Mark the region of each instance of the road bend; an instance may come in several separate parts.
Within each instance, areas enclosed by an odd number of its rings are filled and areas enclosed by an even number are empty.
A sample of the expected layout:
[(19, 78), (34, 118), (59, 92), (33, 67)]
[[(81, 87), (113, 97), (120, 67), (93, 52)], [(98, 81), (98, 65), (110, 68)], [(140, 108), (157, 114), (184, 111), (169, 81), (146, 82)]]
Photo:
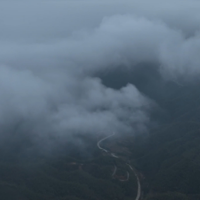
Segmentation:
[(110, 135), (105, 137), (97, 142), (97, 147), (101, 150), (107, 153), (109, 151), (101, 147), (101, 143), (105, 140), (115, 135), (115, 132), (114, 132)]
[(135, 199), (135, 200), (139, 200), (141, 196), (141, 185), (139, 177), (137, 172), (136, 171), (130, 164), (126, 163), (126, 165), (130, 166), (129, 167), (134, 173), (137, 180), (138, 189), (137, 190), (137, 195)]
[(112, 177), (115, 176), (117, 170), (117, 166), (115, 165), (114, 164), (114, 169), (112, 175)]
[[(137, 194), (135, 200), (140, 200), (141, 196), (141, 186), (140, 179), (137, 172), (136, 171), (130, 164), (126, 163), (133, 172), (137, 180), (137, 186), (138, 186), (137, 190)], [(115, 135), (115, 132), (114, 132), (110, 135), (105, 137), (97, 142), (97, 147), (101, 150), (107, 153), (109, 152), (109, 151), (105, 149), (102, 146), (101, 148), (101, 143), (107, 139)], [(111, 156), (116, 158), (118, 159), (119, 157), (115, 154), (111, 152), (110, 156), (111, 154)], [(116, 171), (117, 171), (117, 167), (115, 166), (112, 176), (115, 175)], [(127, 179), (129, 179), (129, 174), (127, 171)]]

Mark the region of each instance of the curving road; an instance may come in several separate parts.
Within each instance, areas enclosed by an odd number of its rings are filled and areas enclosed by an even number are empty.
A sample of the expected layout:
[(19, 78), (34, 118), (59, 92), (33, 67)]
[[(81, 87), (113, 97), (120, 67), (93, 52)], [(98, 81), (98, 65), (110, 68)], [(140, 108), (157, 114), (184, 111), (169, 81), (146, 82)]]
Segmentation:
[(117, 166), (115, 165), (114, 164), (114, 169), (112, 175), (113, 177), (115, 175), (117, 170)]
[[(105, 149), (100, 146), (101, 142), (102, 142), (110, 137), (111, 137), (115, 135), (115, 132), (112, 132), (114, 133), (110, 135), (105, 137), (102, 139), (98, 141), (97, 146), (100, 150), (102, 150), (107, 153), (109, 151)], [(115, 156), (114, 153), (113, 155)]]
[(137, 195), (135, 199), (135, 200), (139, 200), (141, 196), (141, 185), (139, 177), (137, 173), (134, 169), (130, 164), (126, 163), (126, 165), (130, 166), (129, 167), (134, 173), (136, 177), (137, 181), (138, 188), (137, 191)]
[[(137, 191), (137, 195), (135, 199), (135, 200), (139, 200), (141, 196), (141, 185), (139, 177), (137, 172), (136, 171), (130, 164), (126, 163), (133, 172), (134, 173), (137, 180), (137, 184), (138, 186)], [(97, 147), (101, 150), (107, 153), (109, 152), (109, 151), (100, 146), (101, 142), (102, 142), (111, 137), (115, 135), (115, 132), (112, 132), (114, 133), (110, 135), (103, 138), (97, 142)], [(116, 158), (118, 159), (119, 157), (113, 153), (111, 152), (110, 156), (111, 154), (111, 156)], [(117, 170), (117, 169), (116, 165), (112, 174), (112, 176), (114, 176)], [(127, 179), (126, 181), (130, 180), (129, 179), (129, 172), (127, 172)]]

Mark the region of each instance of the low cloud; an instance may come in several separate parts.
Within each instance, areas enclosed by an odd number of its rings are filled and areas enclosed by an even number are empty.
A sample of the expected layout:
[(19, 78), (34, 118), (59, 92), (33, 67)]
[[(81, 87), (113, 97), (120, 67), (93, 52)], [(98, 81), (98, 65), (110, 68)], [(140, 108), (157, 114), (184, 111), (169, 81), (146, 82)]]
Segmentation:
[[(28, 137), (37, 144), (41, 140), (49, 141), (53, 137), (63, 141), (69, 138), (73, 141), (73, 134), (83, 134), (92, 135), (101, 132), (105, 134), (115, 131), (120, 134), (146, 132), (149, 121), (150, 111), (156, 104), (155, 100), (142, 93), (134, 84), (128, 82), (117, 89), (104, 85), (99, 75), (101, 73), (109, 73), (118, 69), (131, 70), (134, 74), (134, 69), (145, 62), (157, 67), (162, 77), (166, 80), (176, 80), (181, 82), (198, 76), (200, 71), (200, 60), (198, 55), (200, 44), (197, 19), (200, 15), (192, 12), (193, 3), (200, 8), (200, 4), (196, 1), (184, 1), (180, 14), (183, 18), (178, 17), (178, 7), (173, 7), (172, 2), (166, 3), (166, 6), (159, 5), (157, 1), (151, 1), (155, 6), (148, 8), (149, 2), (143, 1), (125, 2), (122, 7), (122, 2), (116, 2), (113, 9), (113, 2), (93, 2), (87, 1), (38, 3), (30, 1), (23, 4), (10, 5), (1, 1), (3, 10), (0, 15), (1, 19), (0, 26), (1, 30), (0, 39), (0, 126), (0, 133), (1, 141), (6, 141), (18, 134)], [(187, 23), (183, 23), (186, 16), (183, 11), (188, 9), (189, 13)]]

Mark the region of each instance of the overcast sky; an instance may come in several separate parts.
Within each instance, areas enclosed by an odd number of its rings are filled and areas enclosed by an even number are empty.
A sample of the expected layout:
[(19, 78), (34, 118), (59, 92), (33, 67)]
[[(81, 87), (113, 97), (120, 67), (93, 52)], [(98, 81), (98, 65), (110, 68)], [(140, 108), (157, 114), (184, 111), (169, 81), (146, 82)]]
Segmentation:
[[(165, 1), (161, 0), (105, 1), (89, 1), (85, 0), (67, 1), (33, 1), (0, 1), (0, 133), (1, 141), (17, 133), (31, 137), (37, 143), (41, 138), (47, 140), (53, 135), (62, 139), (73, 138), (73, 134), (101, 134), (108, 135), (113, 131), (122, 134), (126, 133), (147, 132), (147, 126), (150, 121), (149, 112), (157, 104), (155, 100), (145, 95), (133, 84), (128, 82), (119, 89), (115, 89), (104, 85), (98, 73), (114, 71), (121, 68), (126, 71), (142, 63), (152, 63), (157, 66), (164, 80), (174, 80), (181, 84), (187, 80), (197, 78), (200, 72), (200, 35), (199, 31), (200, 25), (200, 2), (192, 0), (176, 0)], [(113, 77), (120, 80), (120, 77)]]

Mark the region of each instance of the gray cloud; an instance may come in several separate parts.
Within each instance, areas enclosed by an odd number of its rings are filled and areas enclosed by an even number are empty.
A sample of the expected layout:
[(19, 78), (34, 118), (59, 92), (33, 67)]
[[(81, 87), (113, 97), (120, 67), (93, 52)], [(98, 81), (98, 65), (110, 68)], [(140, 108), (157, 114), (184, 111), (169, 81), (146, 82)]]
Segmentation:
[(1, 139), (11, 136), (6, 132), (22, 132), (28, 135), (36, 141), (54, 136), (64, 139), (68, 137), (73, 138), (73, 134), (96, 134), (102, 130), (106, 134), (113, 130), (119, 133), (131, 133), (136, 131), (146, 131), (146, 126), (149, 121), (149, 112), (155, 103), (139, 91), (136, 86), (128, 82), (119, 89), (110, 88), (104, 85), (98, 76), (99, 72), (108, 72), (120, 68), (124, 70), (134, 69), (141, 63), (152, 63), (158, 67), (163, 77), (181, 81), (198, 75), (200, 70), (199, 66), (200, 62), (198, 54), (199, 50), (199, 13), (197, 12), (200, 5), (199, 1), (176, 1), (177, 7), (171, 1), (161, 5), (156, 1), (149, 2), (143, 1), (136, 1), (116, 2), (113, 6), (113, 1), (105, 2), (77, 1), (73, 2), (69, 1), (42, 3), (29, 1), (25, 3), (19, 2), (12, 4), (1, 2), (0, 21), (0, 104)]

